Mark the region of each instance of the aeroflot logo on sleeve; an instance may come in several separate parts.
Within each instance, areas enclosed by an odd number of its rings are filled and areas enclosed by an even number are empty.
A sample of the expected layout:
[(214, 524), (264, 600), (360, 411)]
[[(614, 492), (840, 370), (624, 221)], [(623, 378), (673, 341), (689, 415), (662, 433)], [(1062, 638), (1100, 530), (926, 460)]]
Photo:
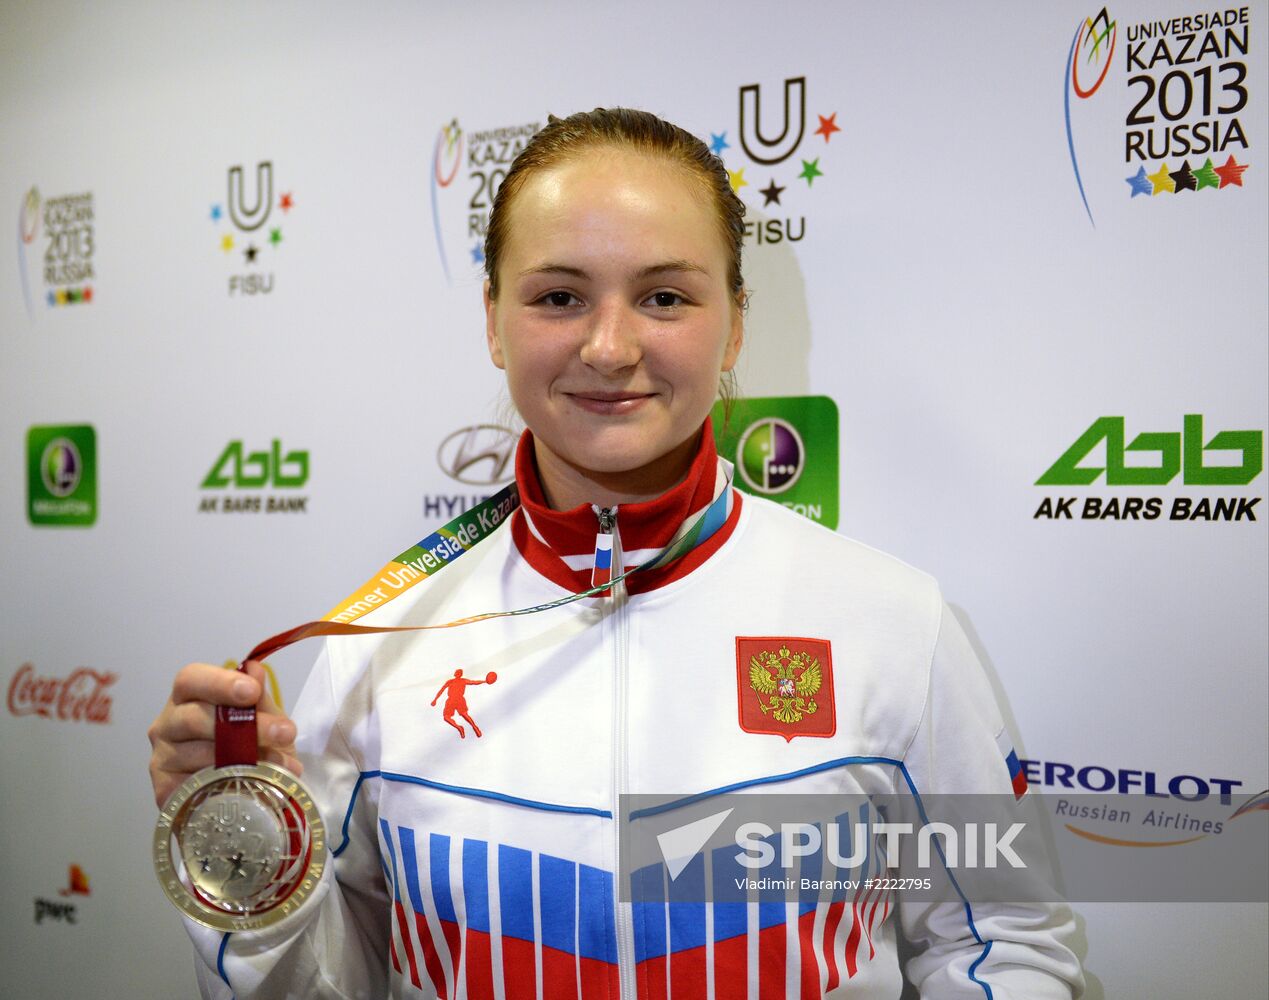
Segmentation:
[[(1125, 416), (1099, 416), (1036, 481), (1035, 486), (1088, 487), (1103, 479), (1108, 487), (1161, 487), (1176, 483), (1188, 487), (1246, 487), (1261, 476), (1263, 470), (1264, 432), (1258, 429), (1206, 431), (1202, 414), (1185, 414), (1178, 429), (1141, 431), (1128, 441)], [(1216, 521), (1255, 521), (1260, 496), (1248, 495), (1245, 490), (1232, 495), (1128, 496), (1095, 497), (1045, 496), (1032, 517), (1036, 519)]]

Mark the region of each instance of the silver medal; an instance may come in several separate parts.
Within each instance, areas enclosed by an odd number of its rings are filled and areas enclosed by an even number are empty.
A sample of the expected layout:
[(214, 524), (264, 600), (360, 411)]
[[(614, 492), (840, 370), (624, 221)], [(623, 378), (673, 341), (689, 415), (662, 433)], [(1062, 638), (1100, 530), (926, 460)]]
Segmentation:
[(159, 815), (154, 837), (154, 863), (160, 882), (169, 899), (186, 915), (206, 926), (225, 931), (253, 930), (269, 926), (292, 914), (311, 898), (326, 864), (325, 828), (309, 791), (289, 772), (269, 763), (205, 769), (190, 777), (173, 793)]

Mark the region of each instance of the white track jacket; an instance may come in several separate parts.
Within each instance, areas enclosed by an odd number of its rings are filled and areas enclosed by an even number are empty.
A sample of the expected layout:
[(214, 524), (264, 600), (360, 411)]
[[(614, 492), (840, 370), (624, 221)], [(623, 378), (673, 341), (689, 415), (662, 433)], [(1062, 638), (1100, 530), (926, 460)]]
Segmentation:
[[(725, 526), (670, 567), (632, 577), (615, 594), (539, 613), (439, 631), (328, 640), (295, 709), (306, 781), (322, 811), (332, 858), (314, 904), (264, 932), (224, 934), (190, 924), (204, 997), (494, 998), (498, 1000), (899, 998), (903, 988), (898, 941), (905, 939), (906, 975), (923, 997), (1037, 1000), (1080, 995), (1081, 967), (1067, 945), (1075, 924), (1067, 908), (905, 904), (903, 892), (858, 889), (819, 901), (724, 904), (621, 902), (618, 895), (619, 797), (628, 791), (687, 796), (727, 789), (828, 794), (1008, 792), (1012, 786), (1003, 722), (986, 675), (932, 578), (764, 500), (732, 493)], [(424, 624), (544, 603), (590, 586), (598, 515), (589, 508), (553, 513), (543, 503), (527, 434), (516, 464), (524, 506), (489, 538), (431, 579), (361, 620), (361, 625)], [(616, 510), (617, 551), (631, 567), (665, 544), (684, 519), (728, 486), (707, 425), (689, 480), (660, 499)], [(721, 853), (697, 858), (684, 878), (721, 878)], [(813, 660), (821, 664), (814, 681), (783, 668)], [(755, 680), (754, 658), (772, 668)]]

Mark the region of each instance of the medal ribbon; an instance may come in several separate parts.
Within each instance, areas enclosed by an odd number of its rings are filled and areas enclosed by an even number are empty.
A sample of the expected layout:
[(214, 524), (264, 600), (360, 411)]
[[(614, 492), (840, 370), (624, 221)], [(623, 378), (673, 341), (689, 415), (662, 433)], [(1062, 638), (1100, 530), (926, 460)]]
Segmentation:
[[(584, 591), (531, 607), (507, 611), (486, 612), (443, 623), (408, 626), (360, 626), (351, 623), (434, 575), (489, 536), (519, 505), (519, 493), (514, 483), (463, 513), (394, 558), (373, 577), (319, 620), (305, 623), (271, 637), (254, 646), (237, 669), (243, 672), (247, 660), (261, 660), (296, 642), (309, 637), (404, 632), (450, 628), (492, 619), (533, 614), (599, 595), (635, 573), (664, 567), (706, 541), (727, 521), (731, 482), (729, 475), (723, 478), (723, 487), (708, 506), (686, 519), (664, 548), (648, 560)], [(217, 706), (215, 728), (215, 767), (257, 763), (256, 713), (254, 707)]]

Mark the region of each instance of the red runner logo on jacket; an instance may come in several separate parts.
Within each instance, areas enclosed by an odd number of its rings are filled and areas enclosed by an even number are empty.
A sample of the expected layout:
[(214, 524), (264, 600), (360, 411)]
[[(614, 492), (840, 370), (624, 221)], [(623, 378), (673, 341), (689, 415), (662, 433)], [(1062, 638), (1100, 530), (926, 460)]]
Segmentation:
[(742, 730), (750, 733), (779, 735), (789, 741), (798, 736), (829, 737), (835, 734), (836, 722), (830, 642), (826, 640), (791, 637), (736, 637), (739, 720)]

